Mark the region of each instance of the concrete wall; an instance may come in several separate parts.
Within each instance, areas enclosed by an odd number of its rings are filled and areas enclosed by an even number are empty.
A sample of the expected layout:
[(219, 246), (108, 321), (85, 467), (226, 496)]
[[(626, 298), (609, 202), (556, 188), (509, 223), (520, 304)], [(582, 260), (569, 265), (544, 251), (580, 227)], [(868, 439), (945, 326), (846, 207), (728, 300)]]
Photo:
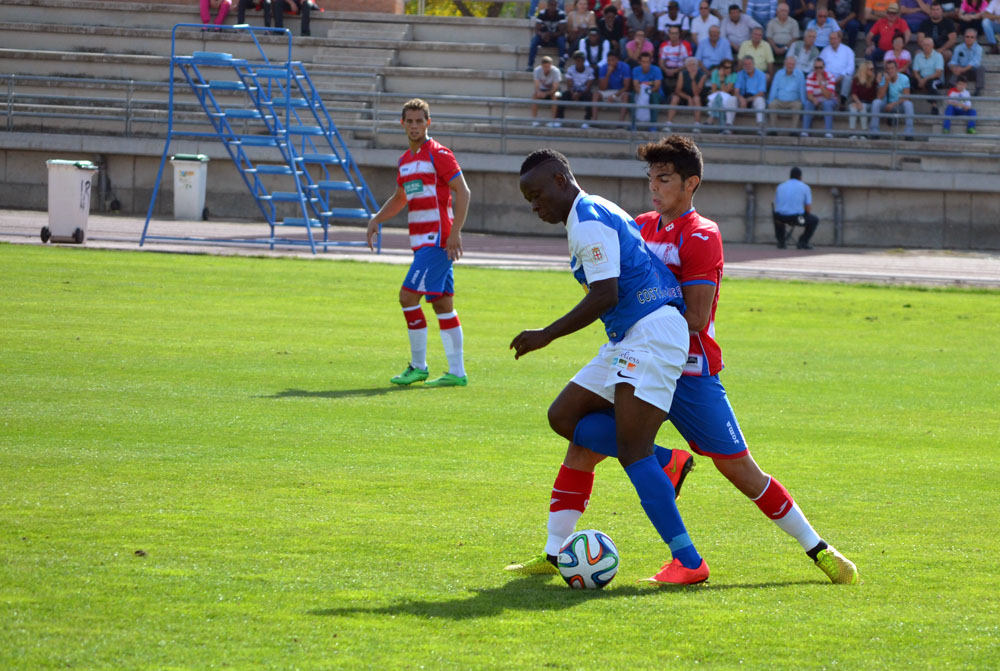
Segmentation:
[[(843, 243), (851, 246), (962, 249), (1000, 249), (1000, 193), (968, 179), (974, 188), (963, 190), (945, 184), (941, 175), (931, 177), (939, 182), (937, 188), (919, 184), (925, 173), (905, 174), (871, 170), (839, 170), (803, 167), (804, 179), (813, 186), (814, 211), (822, 221), (813, 241), (821, 245), (834, 244), (832, 186), (843, 192), (845, 215)], [(96, 147), (102, 148), (112, 186), (124, 214), (143, 217), (148, 206), (163, 145), (161, 141), (108, 138), (99, 145), (87, 146), (80, 138), (69, 136), (37, 136), (13, 133), (21, 148), (0, 149), (0, 209), (47, 209), (46, 158), (97, 159)], [(788, 166), (741, 166), (709, 163), (695, 202), (701, 213), (717, 221), (727, 242), (743, 242), (746, 234), (746, 185), (752, 184), (756, 202), (752, 241), (768, 244), (773, 240), (770, 206), (776, 184), (787, 178)], [(519, 191), (517, 177), (521, 155), (459, 154), (473, 197), (466, 231), (560, 236), (562, 231), (533, 218)], [(644, 166), (638, 162), (579, 158), (572, 161), (580, 183), (587, 191), (607, 197), (635, 214), (650, 208)], [(214, 219), (240, 219), (263, 220), (234, 166), (216, 144), (176, 143), (170, 153), (205, 153), (213, 158), (208, 170), (209, 191), (206, 204)], [(395, 165), (399, 150), (359, 150), (354, 154), (377, 200), (382, 203), (395, 189)], [(172, 173), (168, 162), (156, 209), (157, 216), (169, 217), (172, 213)], [(391, 225), (405, 226), (405, 216), (399, 216)], [(100, 206), (96, 192), (92, 200), (96, 212)], [(899, 179), (890, 184), (887, 175), (896, 175)], [(54, 140), (62, 140), (62, 146), (53, 147)], [(357, 206), (345, 200), (343, 206)], [(277, 184), (271, 188), (288, 189)]]

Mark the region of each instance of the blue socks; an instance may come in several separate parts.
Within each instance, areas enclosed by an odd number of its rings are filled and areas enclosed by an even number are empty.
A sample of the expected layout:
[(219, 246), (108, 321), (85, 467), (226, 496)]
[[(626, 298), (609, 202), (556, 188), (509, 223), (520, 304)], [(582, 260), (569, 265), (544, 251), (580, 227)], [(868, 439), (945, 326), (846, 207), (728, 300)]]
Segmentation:
[[(573, 442), (596, 453), (611, 457), (617, 458), (617, 449), (616, 426), (613, 407), (605, 410), (587, 414), (578, 423), (574, 431)], [(654, 455), (662, 469), (670, 463), (672, 456), (672, 450), (654, 444)]]
[(625, 471), (639, 495), (641, 504), (648, 517), (662, 538), (668, 545), (674, 558), (679, 560), (686, 568), (694, 569), (701, 565), (702, 559), (695, 548), (687, 532), (676, 506), (672, 484), (654, 456), (649, 456), (625, 467)]

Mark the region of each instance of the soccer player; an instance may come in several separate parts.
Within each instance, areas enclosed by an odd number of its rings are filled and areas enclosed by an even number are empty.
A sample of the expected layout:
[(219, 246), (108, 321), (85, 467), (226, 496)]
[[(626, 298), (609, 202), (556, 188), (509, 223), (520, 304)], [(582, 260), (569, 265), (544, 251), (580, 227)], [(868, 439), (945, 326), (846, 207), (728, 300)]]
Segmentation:
[(396, 191), (368, 222), (367, 241), (371, 249), (380, 224), (407, 207), (410, 242), (414, 259), (400, 289), (399, 300), (408, 329), (411, 353), (410, 363), (404, 371), (390, 380), (392, 384), (405, 385), (427, 380), (429, 374), (426, 360), (427, 344), (427, 323), (419, 302), (422, 296), (431, 304), (437, 317), (449, 369), (440, 377), (424, 382), (425, 387), (467, 386), (463, 352), (463, 332), (453, 303), (454, 289), (453, 263), (462, 257), (461, 229), (465, 221), (470, 199), (470, 192), (459, 165), (452, 152), (428, 135), (431, 120), (428, 103), (414, 98), (403, 105), (401, 123), (408, 137), (409, 149), (399, 158)]
[[(529, 155), (521, 165), (520, 190), (538, 217), (549, 224), (565, 223), (574, 276), (587, 294), (574, 308), (545, 328), (521, 331), (510, 343), (517, 359), (601, 318), (609, 340), (590, 363), (583, 367), (554, 401), (548, 412), (550, 425), (560, 435), (573, 442), (577, 423), (592, 412), (611, 410), (618, 429), (612, 435), (616, 455), (640, 497), (643, 508), (674, 558), (647, 582), (691, 584), (707, 580), (710, 571), (690, 540), (676, 506), (673, 485), (653, 454), (653, 440), (670, 407), (676, 383), (686, 359), (688, 341), (681, 290), (671, 273), (645, 246), (634, 221), (618, 205), (581, 191), (563, 154), (545, 148)], [(593, 481), (592, 452), (581, 450), (589, 468), (578, 468), (570, 458), (574, 453), (572, 443), (567, 459), (556, 480), (551, 511), (569, 531), (556, 539), (560, 543), (574, 526), (586, 504)]]
[[(663, 260), (678, 278), (687, 308), (684, 315), (690, 335), (688, 357), (669, 411), (670, 420), (695, 452), (712, 458), (717, 469), (781, 529), (796, 539), (812, 560), (835, 583), (858, 583), (857, 567), (827, 543), (814, 530), (801, 510), (778, 480), (762, 471), (750, 454), (743, 435), (717, 374), (723, 367), (721, 351), (714, 338), (714, 323), (723, 269), (723, 249), (718, 225), (695, 212), (692, 199), (702, 179), (702, 158), (699, 148), (688, 138), (674, 135), (643, 146), (638, 151), (639, 158), (649, 164), (649, 183), (654, 210), (637, 217), (642, 236), (654, 254)], [(616, 425), (614, 416), (597, 412), (583, 417), (573, 429), (573, 438), (563, 468), (568, 464), (577, 471), (591, 476), (596, 465), (607, 456), (615, 456)], [(560, 518), (555, 505), (550, 506), (549, 534), (571, 534), (591, 495), (590, 486), (580, 486), (575, 493), (578, 501), (571, 524)], [(552, 542), (548, 544), (544, 554), (520, 564), (509, 565), (506, 569), (523, 574), (555, 572)], [(655, 457), (660, 464), (687, 464), (688, 452), (654, 447)], [(576, 480), (588, 484), (583, 474)]]

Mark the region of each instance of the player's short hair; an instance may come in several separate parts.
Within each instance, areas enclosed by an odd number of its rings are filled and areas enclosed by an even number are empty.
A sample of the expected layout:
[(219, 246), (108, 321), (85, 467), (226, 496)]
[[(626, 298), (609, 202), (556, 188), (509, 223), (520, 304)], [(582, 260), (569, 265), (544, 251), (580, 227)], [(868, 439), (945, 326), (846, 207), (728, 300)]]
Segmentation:
[(401, 112), (401, 117), (404, 118), (407, 111), (414, 110), (422, 111), (425, 119), (430, 119), (430, 109), (427, 102), (418, 98), (414, 98), (404, 103)]
[(641, 145), (637, 151), (637, 157), (650, 165), (671, 164), (678, 175), (685, 181), (692, 176), (697, 176), (701, 181), (703, 174), (703, 161), (701, 151), (691, 138), (675, 134), (663, 138), (656, 142)]
[(568, 160), (563, 154), (555, 150), (548, 148), (544, 148), (533, 152), (526, 157), (522, 163), (520, 170), (520, 176), (524, 175), (539, 165), (548, 161), (553, 160), (559, 163), (567, 175), (572, 175)]
[(801, 169), (798, 167), (793, 167), (790, 172), (790, 178), (795, 179), (801, 179), (802, 175)]

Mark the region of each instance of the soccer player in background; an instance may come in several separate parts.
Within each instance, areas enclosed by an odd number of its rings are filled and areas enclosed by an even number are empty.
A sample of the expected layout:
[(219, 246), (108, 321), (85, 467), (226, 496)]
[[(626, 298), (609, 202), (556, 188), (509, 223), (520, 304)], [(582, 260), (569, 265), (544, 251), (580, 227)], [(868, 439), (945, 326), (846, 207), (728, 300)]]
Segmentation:
[[(618, 429), (611, 436), (618, 459), (637, 492), (643, 508), (674, 558), (647, 582), (689, 584), (706, 581), (710, 571), (690, 540), (676, 506), (673, 485), (653, 454), (653, 440), (670, 407), (676, 383), (686, 359), (688, 341), (681, 289), (667, 268), (653, 256), (642, 241), (634, 221), (620, 207), (604, 199), (584, 193), (577, 183), (564, 155), (545, 149), (531, 153), (521, 165), (520, 190), (538, 217), (549, 224), (565, 224), (574, 277), (583, 286), (586, 295), (574, 308), (545, 328), (521, 331), (510, 343), (516, 359), (601, 319), (609, 340), (592, 360), (574, 376), (550, 407), (548, 417), (554, 431), (572, 442), (577, 423), (594, 411), (610, 411)], [(571, 460), (573, 444), (556, 480), (552, 497), (552, 515), (559, 518), (559, 526), (571, 530), (586, 504), (593, 481), (593, 467), (578, 469)], [(547, 552), (556, 552), (567, 533), (551, 537)], [(583, 455), (589, 465), (592, 453), (584, 449)]]
[(463, 332), (453, 303), (454, 289), (453, 263), (462, 257), (461, 229), (465, 221), (470, 201), (470, 192), (459, 165), (452, 152), (427, 134), (431, 123), (428, 103), (414, 98), (403, 105), (401, 123), (407, 135), (409, 149), (399, 158), (396, 191), (368, 222), (367, 241), (371, 250), (380, 225), (407, 207), (410, 242), (414, 259), (400, 289), (399, 300), (408, 329), (411, 353), (410, 362), (404, 371), (390, 380), (393, 384), (406, 385), (427, 380), (427, 323), (420, 305), (421, 296), (431, 304), (437, 317), (448, 365), (447, 372), (423, 384), (429, 387), (467, 386), (463, 352)]
[[(648, 164), (649, 185), (654, 210), (636, 218), (642, 237), (653, 253), (667, 265), (679, 281), (686, 307), (684, 315), (690, 335), (687, 359), (669, 410), (669, 419), (695, 452), (712, 458), (717, 469), (781, 529), (796, 539), (809, 557), (835, 583), (857, 584), (858, 574), (855, 565), (825, 542), (814, 530), (802, 511), (778, 480), (762, 471), (751, 456), (718, 374), (723, 367), (721, 350), (715, 340), (715, 315), (723, 272), (723, 250), (718, 224), (699, 215), (693, 207), (693, 196), (701, 182), (703, 166), (700, 150), (693, 141), (677, 134), (640, 147), (637, 156)], [(590, 497), (594, 467), (607, 456), (615, 456), (617, 426), (614, 415), (599, 411), (584, 416), (572, 430), (573, 437), (559, 477), (568, 466), (578, 473), (576, 481), (586, 484), (574, 492), (579, 503), (570, 517), (552, 503), (549, 516), (549, 539), (544, 554), (505, 568), (521, 574), (555, 573), (556, 535), (570, 536)], [(680, 481), (690, 468), (690, 455), (685, 451), (654, 446), (655, 459), (669, 472), (670, 465), (682, 464)], [(554, 490), (552, 501), (559, 498)], [(555, 490), (561, 489), (557, 478)]]

